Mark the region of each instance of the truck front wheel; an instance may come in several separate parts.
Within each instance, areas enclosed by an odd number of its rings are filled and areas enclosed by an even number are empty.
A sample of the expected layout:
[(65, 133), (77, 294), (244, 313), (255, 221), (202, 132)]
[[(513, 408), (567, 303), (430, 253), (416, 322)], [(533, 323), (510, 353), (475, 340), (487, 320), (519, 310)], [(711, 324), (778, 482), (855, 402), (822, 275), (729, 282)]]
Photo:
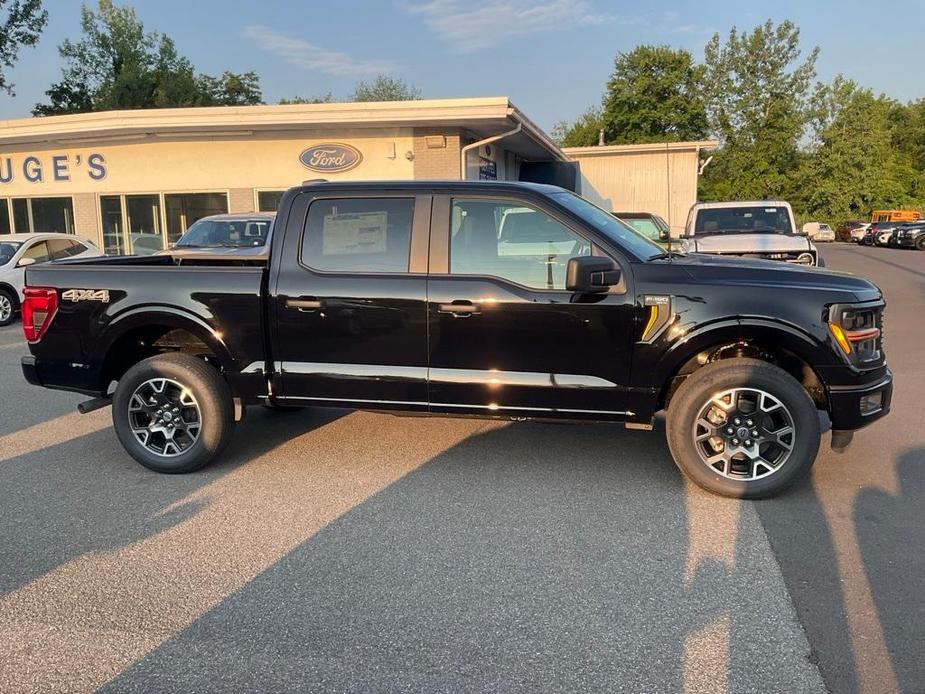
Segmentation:
[(230, 390), (215, 368), (190, 355), (173, 353), (158, 355), (144, 360), (131, 367), (119, 381), (113, 399), (112, 414), (115, 431), (126, 451), (145, 467), (161, 473), (186, 473), (202, 468), (218, 455), (230, 439), (234, 426), (234, 409)]
[(776, 494), (807, 474), (815, 461), (820, 441), (819, 417), (816, 407), (804, 389), (790, 374), (773, 365), (756, 359), (736, 358), (712, 363), (695, 372), (683, 382), (670, 402), (667, 420), (667, 440), (674, 460), (683, 473), (701, 487), (721, 495), (740, 498), (762, 498)]

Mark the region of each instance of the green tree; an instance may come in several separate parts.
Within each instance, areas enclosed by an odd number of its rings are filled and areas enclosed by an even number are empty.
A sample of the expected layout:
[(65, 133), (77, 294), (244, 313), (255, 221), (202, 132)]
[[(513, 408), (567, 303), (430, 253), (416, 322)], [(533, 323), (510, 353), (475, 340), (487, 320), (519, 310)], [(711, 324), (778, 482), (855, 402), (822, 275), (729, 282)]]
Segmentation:
[(239, 75), (227, 71), (220, 77), (196, 74), (189, 60), (178, 54), (174, 42), (162, 32), (146, 32), (130, 6), (117, 7), (111, 0), (99, 0), (96, 12), (82, 5), (81, 16), (82, 38), (78, 41), (65, 40), (59, 47), (59, 52), (66, 64), (62, 71), (62, 79), (47, 91), (48, 103), (36, 105), (33, 114), (40, 115), (88, 111), (206, 105), (260, 104), (261, 96), (257, 74), (252, 72)]
[(422, 98), (420, 90), (398, 78), (394, 78), (387, 75), (380, 74), (370, 82), (360, 81), (356, 86), (351, 100), (358, 102), (395, 101), (405, 101), (418, 100)]
[(301, 104), (318, 104), (335, 103), (336, 101), (331, 92), (326, 92), (328, 93), (313, 97), (307, 97), (297, 96), (290, 98), (286, 98), (280, 99), (278, 103), (282, 105)]
[(852, 219), (865, 219), (874, 208), (892, 208), (921, 204), (920, 177), (913, 164), (912, 155), (897, 148), (894, 143), (894, 119), (897, 105), (883, 96), (875, 97), (869, 89), (860, 88), (855, 82), (838, 77), (831, 84), (818, 88), (816, 94), (818, 109), (814, 122), (814, 144), (797, 179), (801, 187), (807, 191), (805, 206), (806, 215), (837, 224)]
[(794, 172), (801, 162), (799, 145), (811, 116), (809, 105), (818, 51), (815, 47), (802, 61), (798, 27), (787, 20), (776, 26), (769, 20), (748, 34), (741, 34), (733, 27), (724, 43), (716, 33), (705, 48), (704, 94), (711, 131), (721, 139), (722, 146), (707, 169), (701, 188), (702, 198), (713, 199), (785, 197), (792, 192)]
[(0, 49), (0, 83), (0, 89), (13, 96), (13, 85), (9, 82), (4, 70), (14, 67), (18, 58), (20, 47), (25, 46), (34, 46), (47, 23), (48, 13), (43, 9), (42, 0), (0, 0)]
[(628, 53), (616, 55), (613, 71), (603, 101), (603, 122), (606, 143), (613, 144), (698, 140), (706, 136), (708, 130), (706, 113), (702, 95), (704, 67), (697, 65), (689, 51), (664, 46), (640, 45)]
[(575, 122), (570, 124), (565, 121), (559, 121), (553, 126), (551, 134), (553, 138), (560, 146), (567, 147), (593, 146), (599, 144), (600, 132), (603, 127), (603, 117), (599, 107), (591, 107), (582, 114)]

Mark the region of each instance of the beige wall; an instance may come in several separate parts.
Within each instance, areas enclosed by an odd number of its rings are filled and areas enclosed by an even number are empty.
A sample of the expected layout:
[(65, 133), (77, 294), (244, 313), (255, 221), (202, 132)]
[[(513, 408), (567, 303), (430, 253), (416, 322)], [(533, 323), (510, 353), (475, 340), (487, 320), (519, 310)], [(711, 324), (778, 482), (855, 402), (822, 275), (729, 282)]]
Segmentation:
[(457, 130), (444, 130), (417, 128), (414, 132), (413, 150), (414, 154), (413, 169), (413, 177), (418, 180), (426, 180), (445, 179), (458, 180), (460, 176), (460, 165), (461, 133)]
[(564, 150), (570, 157), (579, 162), (582, 176), (581, 195), (610, 211), (634, 212), (639, 211), (651, 212), (662, 216), (670, 225), (675, 236), (682, 232), (690, 206), (696, 203), (699, 160), (697, 150), (693, 149), (685, 150), (620, 152), (597, 154)]
[[(414, 151), (415, 143), (412, 128), (339, 128), (322, 131), (289, 131), (285, 133), (181, 139), (149, 135), (138, 138), (56, 146), (48, 143), (6, 147), (0, 154), (0, 203), (11, 197), (71, 196), (73, 202), (76, 232), (98, 243), (102, 242), (98, 196), (106, 194), (181, 192), (219, 192), (228, 194), (230, 212), (246, 212), (255, 210), (255, 189), (285, 189), (311, 178), (346, 179), (411, 179), (415, 174), (415, 166), (408, 154)], [(320, 174), (301, 165), (299, 154), (307, 148), (323, 142), (344, 142), (356, 147), (362, 154), (361, 164), (346, 172)]]

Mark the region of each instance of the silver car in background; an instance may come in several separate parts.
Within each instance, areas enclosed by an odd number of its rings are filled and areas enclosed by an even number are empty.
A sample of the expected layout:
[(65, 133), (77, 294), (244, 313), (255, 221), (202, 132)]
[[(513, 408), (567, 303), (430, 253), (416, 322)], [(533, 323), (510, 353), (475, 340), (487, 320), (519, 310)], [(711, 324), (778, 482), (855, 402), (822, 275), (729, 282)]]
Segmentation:
[(203, 261), (234, 258), (239, 259), (244, 263), (263, 263), (267, 261), (275, 216), (275, 212), (221, 214), (205, 217), (193, 223), (169, 249), (158, 254), (168, 254), (181, 262), (188, 260)]

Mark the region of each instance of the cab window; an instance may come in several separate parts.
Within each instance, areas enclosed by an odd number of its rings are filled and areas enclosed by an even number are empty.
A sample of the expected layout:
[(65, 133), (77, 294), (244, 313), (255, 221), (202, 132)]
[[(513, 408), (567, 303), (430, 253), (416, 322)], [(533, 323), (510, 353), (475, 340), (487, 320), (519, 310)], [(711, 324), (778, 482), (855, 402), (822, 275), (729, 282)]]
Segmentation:
[(310, 206), (302, 239), (301, 262), (311, 268), (327, 272), (390, 273), (405, 273), (409, 271), (410, 248), (414, 201), (410, 198), (354, 198), (350, 199), (316, 199)]
[(591, 254), (591, 244), (561, 223), (543, 212), (519, 202), (478, 199), (454, 199), (451, 211), (450, 273), (465, 275), (490, 275), (532, 288), (550, 290), (564, 290), (567, 263), (572, 258)]

